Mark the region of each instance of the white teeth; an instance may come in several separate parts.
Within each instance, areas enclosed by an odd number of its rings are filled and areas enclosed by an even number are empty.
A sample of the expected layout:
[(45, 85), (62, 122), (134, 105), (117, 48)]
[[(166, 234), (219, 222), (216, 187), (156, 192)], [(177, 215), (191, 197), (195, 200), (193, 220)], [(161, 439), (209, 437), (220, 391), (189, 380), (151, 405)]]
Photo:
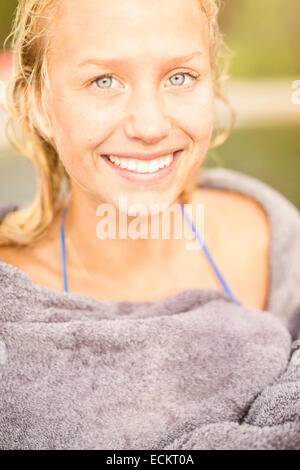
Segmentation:
[(149, 164), (149, 172), (153, 172), (158, 171), (159, 168), (160, 170), (160, 161), (151, 161), (153, 162)]
[(166, 159), (166, 165), (168, 166), (171, 162), (173, 158), (173, 156), (171, 157), (172, 156), (167, 156)]
[(127, 163), (125, 160), (121, 160), (120, 163), (120, 167), (123, 168), (127, 168), (128, 161)]
[(145, 173), (148, 172), (148, 167), (147, 163), (143, 161), (144, 162), (140, 162), (137, 164), (137, 168), (136, 171), (141, 173)]
[(134, 171), (140, 173), (150, 173), (155, 172), (165, 167), (165, 166), (169, 166), (173, 159), (173, 154), (147, 161), (145, 160), (134, 159), (124, 158), (120, 158), (116, 156), (112, 155), (108, 156), (109, 160), (114, 164), (130, 171)]
[(127, 166), (128, 170), (135, 171), (137, 168), (137, 163), (135, 161), (131, 160), (129, 160), (128, 167)]

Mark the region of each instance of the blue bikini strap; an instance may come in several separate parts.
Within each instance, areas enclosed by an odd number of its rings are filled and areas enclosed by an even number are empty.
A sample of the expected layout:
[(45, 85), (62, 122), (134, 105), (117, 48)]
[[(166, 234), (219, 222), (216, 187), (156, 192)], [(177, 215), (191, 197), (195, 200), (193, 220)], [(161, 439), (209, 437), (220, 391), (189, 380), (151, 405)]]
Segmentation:
[(199, 233), (192, 220), (184, 209), (184, 204), (180, 203), (183, 214), (188, 223), (191, 228), (193, 233), (194, 233), (197, 240), (200, 244), (200, 245), (203, 249), (205, 254), (212, 266), (222, 285), (226, 293), (237, 305), (242, 306), (242, 303), (240, 303), (233, 293), (228, 284), (222, 275), (213, 258)]
[(62, 258), (63, 276), (64, 290), (65, 292), (69, 292), (68, 285), (67, 264), (66, 250), (65, 235), (65, 220), (68, 208), (68, 206), (66, 206), (63, 212), (61, 223), (60, 231), (61, 241)]

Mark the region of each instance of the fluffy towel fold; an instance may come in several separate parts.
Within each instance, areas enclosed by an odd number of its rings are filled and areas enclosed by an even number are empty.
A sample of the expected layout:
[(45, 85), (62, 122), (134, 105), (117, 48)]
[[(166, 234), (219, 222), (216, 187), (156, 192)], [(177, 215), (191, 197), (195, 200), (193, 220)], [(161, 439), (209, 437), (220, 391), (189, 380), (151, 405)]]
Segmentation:
[(268, 311), (263, 312), (238, 306), (224, 293), (211, 289), (189, 289), (155, 302), (101, 302), (84, 295), (60, 292), (39, 286), (19, 269), (0, 261), (0, 449), (187, 449), (300, 449), (300, 350), (294, 340), (300, 340), (300, 219), (298, 210), (278, 193), (256, 179), (228, 170), (211, 168), (203, 173), (203, 186), (239, 191), (257, 199), (269, 214), (271, 228), (271, 284), (268, 301)]

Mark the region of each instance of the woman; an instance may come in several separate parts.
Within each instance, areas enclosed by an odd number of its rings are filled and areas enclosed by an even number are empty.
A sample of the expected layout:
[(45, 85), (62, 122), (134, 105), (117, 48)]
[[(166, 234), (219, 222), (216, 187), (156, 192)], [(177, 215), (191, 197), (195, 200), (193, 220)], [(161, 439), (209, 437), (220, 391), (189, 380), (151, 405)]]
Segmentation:
[[(292, 343), (288, 325), (300, 304), (298, 290), (300, 271), (295, 257), (299, 254), (300, 218), (296, 208), (271, 188), (248, 176), (222, 169), (202, 171), (200, 184), (196, 177), (210, 147), (222, 144), (230, 130), (213, 138), (215, 97), (225, 99), (222, 89), (222, 42), (217, 23), (218, 6), (214, 0), (112, 1), (92, 0), (20, 1), (14, 28), (15, 74), (10, 83), (8, 97), (11, 122), (22, 126), (23, 138), (16, 130), (15, 139), (21, 151), (34, 161), (40, 177), (39, 191), (31, 208), (3, 207), (0, 229), (1, 321), (2, 361), (0, 394), (3, 398), (1, 448), (90, 448), (122, 449), (145, 448), (200, 448), (266, 445), (272, 441), (275, 448), (298, 444), (298, 414), (291, 424), (272, 421), (272, 432), (261, 431), (259, 412), (251, 418), (250, 404), (258, 408), (256, 399), (286, 368)], [(139, 222), (158, 226), (159, 237), (137, 236), (136, 207), (140, 212)], [(189, 224), (203, 250), (187, 244), (187, 234), (177, 237), (179, 222)], [(171, 206), (175, 208), (168, 227), (170, 235), (163, 237), (164, 215)], [(194, 216), (200, 205), (204, 210), (204, 220)], [(100, 221), (114, 229), (108, 238)], [(213, 443), (205, 435), (218, 436), (221, 441)], [(217, 427), (210, 435), (205, 425)], [(204, 433), (199, 440), (194, 433)]]

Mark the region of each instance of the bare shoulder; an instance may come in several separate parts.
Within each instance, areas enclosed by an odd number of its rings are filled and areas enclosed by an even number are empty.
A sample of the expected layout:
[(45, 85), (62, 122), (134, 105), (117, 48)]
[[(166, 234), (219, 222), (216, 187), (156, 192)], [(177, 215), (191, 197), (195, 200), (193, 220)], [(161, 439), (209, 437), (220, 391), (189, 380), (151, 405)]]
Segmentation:
[(17, 267), (21, 265), (22, 263), (22, 259), (24, 259), (24, 248), (11, 246), (0, 246), (0, 259), (5, 263), (14, 265)]
[(256, 308), (263, 308), (267, 300), (270, 278), (269, 270), (270, 264), (270, 245), (271, 237), (269, 216), (259, 202), (247, 196), (237, 192), (212, 188), (198, 188), (193, 197), (193, 203), (204, 203), (205, 236), (214, 257), (228, 281), (244, 304)]
[(3, 262), (11, 265), (24, 272), (35, 282), (55, 287), (57, 283), (57, 279), (60, 274), (60, 266), (57, 257), (58, 249), (57, 244), (57, 240), (54, 236), (52, 226), (49, 230), (47, 235), (30, 245), (26, 246), (0, 246), (0, 258)]
[(216, 227), (220, 228), (219, 224), (221, 224), (224, 231), (232, 234), (236, 234), (240, 237), (242, 236), (252, 241), (251, 246), (256, 242), (259, 244), (265, 244), (269, 242), (270, 236), (270, 228), (269, 217), (261, 204), (257, 201), (247, 196), (237, 192), (225, 190), (206, 188), (200, 188), (195, 191), (193, 197), (192, 204), (200, 203), (204, 204), (204, 212), (206, 212), (209, 220), (216, 222)]
[(1, 260), (5, 263), (10, 264), (22, 270), (27, 271), (31, 266), (37, 265), (39, 257), (35, 249), (25, 246), (2, 246), (0, 249), (0, 256)]

